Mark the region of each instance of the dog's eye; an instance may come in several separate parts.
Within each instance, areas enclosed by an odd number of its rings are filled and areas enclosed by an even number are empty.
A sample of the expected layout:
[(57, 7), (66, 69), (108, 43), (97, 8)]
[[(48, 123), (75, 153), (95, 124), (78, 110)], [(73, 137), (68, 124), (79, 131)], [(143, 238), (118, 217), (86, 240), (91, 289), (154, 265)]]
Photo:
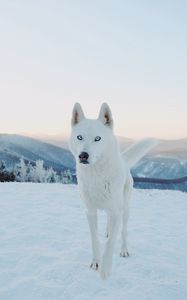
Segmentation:
[(77, 138), (79, 140), (83, 140), (83, 139), (82, 135), (78, 135)]
[(98, 136), (96, 137), (95, 138), (95, 142), (100, 141), (102, 139), (100, 138), (102, 137)]

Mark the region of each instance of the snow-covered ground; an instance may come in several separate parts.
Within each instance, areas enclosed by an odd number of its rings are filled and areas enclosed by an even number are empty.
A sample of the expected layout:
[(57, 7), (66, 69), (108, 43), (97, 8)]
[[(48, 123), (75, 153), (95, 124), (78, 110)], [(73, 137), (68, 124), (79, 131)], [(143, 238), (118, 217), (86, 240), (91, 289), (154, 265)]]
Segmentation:
[[(71, 300), (75, 299), (80, 300), (123, 300), (187, 300), (187, 194), (181, 192), (171, 191), (145, 190), (135, 190), (132, 197), (129, 227), (129, 250), (131, 255), (128, 259), (119, 257), (120, 243), (120, 234), (116, 246), (113, 264), (113, 271), (111, 277), (106, 281), (102, 281), (97, 272), (90, 269), (89, 264), (91, 260), (91, 252), (89, 232), (83, 206), (78, 193), (77, 186), (73, 186), (58, 184), (3, 183), (0, 186), (0, 300)], [(102, 211), (99, 215), (101, 245), (103, 246), (105, 239), (105, 215)]]

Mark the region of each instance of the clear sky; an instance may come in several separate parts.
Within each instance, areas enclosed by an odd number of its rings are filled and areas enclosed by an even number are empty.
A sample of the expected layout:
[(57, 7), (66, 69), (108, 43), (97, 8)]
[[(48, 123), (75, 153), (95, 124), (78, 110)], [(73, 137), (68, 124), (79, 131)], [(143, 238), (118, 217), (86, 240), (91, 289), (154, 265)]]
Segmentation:
[(160, 0), (156, 1), (132, 0), (97, 0), (93, 1), (65, 0), (31, 0), (12, 0), (6, 1), (0, 0), (0, 132), (14, 133), (51, 134), (69, 134), (72, 105), (77, 101), (81, 103), (89, 117), (96, 117), (100, 106), (102, 102), (108, 102), (113, 112), (116, 135), (137, 138), (152, 136), (171, 139), (187, 137), (187, 1)]

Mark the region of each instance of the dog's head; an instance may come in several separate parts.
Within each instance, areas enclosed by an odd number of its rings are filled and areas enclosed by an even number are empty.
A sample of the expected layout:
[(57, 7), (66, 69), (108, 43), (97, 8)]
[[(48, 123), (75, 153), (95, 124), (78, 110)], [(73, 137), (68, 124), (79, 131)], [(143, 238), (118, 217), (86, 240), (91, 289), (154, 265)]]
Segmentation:
[(95, 164), (98, 160), (102, 160), (106, 154), (110, 149), (111, 142), (114, 138), (112, 130), (113, 128), (113, 121), (111, 111), (109, 107), (106, 103), (103, 103), (100, 110), (98, 118), (94, 120), (85, 118), (83, 111), (79, 103), (76, 103), (73, 108), (71, 126), (72, 124), (72, 131), (69, 143), (72, 152), (75, 158), (77, 163), (87, 166)]

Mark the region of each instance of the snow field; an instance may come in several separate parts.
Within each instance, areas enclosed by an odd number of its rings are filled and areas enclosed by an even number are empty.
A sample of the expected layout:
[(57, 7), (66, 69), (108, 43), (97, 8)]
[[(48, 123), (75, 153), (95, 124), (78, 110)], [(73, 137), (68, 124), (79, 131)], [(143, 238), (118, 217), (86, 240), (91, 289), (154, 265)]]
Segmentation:
[[(92, 299), (103, 300), (125, 299), (132, 300), (187, 300), (187, 241), (186, 237), (187, 217), (187, 194), (183, 192), (150, 190), (134, 190), (130, 208), (129, 233), (128, 237), (130, 258), (123, 258), (119, 257), (120, 247), (120, 232), (114, 255), (112, 276), (106, 281), (102, 281), (97, 272), (90, 269), (89, 265), (91, 261), (91, 248), (89, 231), (83, 205), (79, 196), (77, 186), (73, 185), (53, 184), (9, 183), (1, 183), (0, 188), (0, 300), (88, 300)], [(99, 212), (99, 225), (101, 245), (103, 248), (105, 240), (106, 221), (104, 212)]]

